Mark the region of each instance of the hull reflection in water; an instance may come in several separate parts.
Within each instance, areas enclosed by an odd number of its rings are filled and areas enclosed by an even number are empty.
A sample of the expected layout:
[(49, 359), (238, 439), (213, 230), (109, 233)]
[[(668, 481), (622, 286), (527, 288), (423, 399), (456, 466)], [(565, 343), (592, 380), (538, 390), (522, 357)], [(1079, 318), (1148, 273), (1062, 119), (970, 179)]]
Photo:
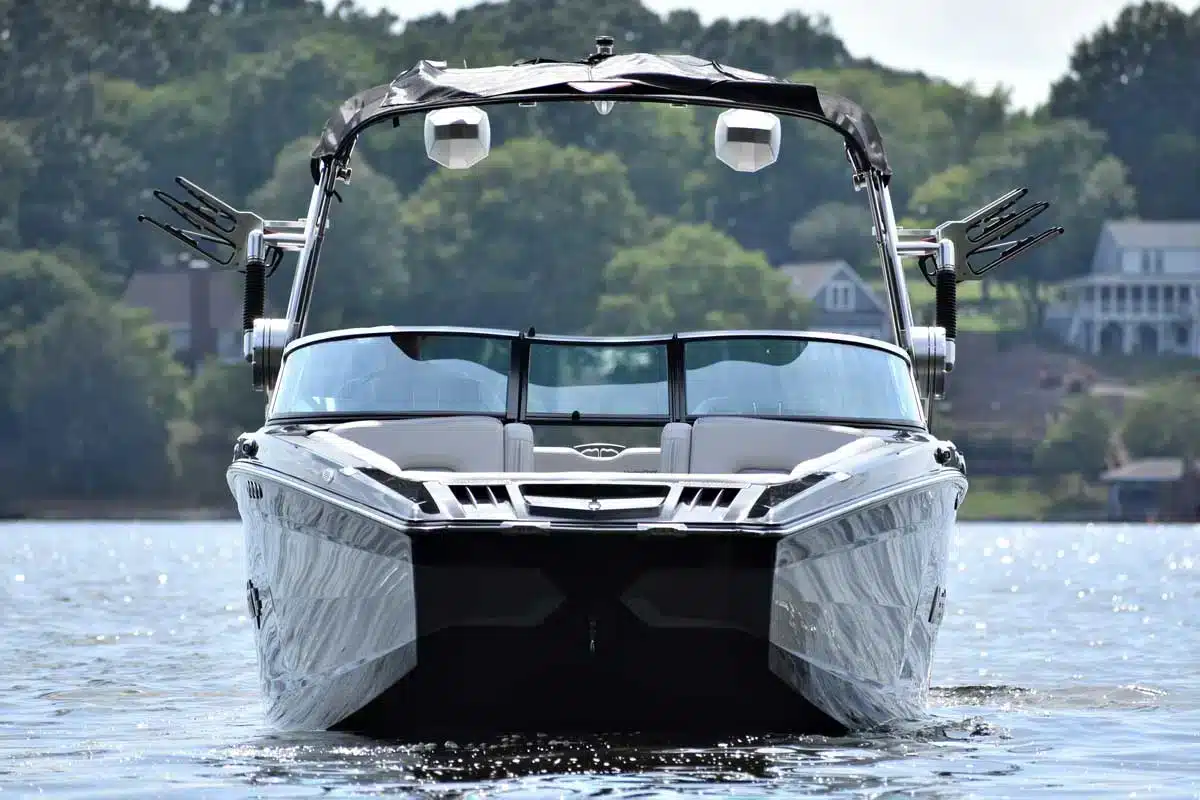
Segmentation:
[(579, 530), (549, 533), (444, 529), (404, 531), (375, 511), (332, 502), (259, 471), (231, 476), (246, 525), (251, 613), (255, 613), (264, 693), (271, 722), (286, 729), (340, 729), (419, 740), (470, 733), (644, 731), (667, 733), (778, 732), (830, 733), (921, 716), (945, 573), (946, 544), (964, 483), (959, 475), (944, 475), (785, 535), (740, 532), (677, 534)]

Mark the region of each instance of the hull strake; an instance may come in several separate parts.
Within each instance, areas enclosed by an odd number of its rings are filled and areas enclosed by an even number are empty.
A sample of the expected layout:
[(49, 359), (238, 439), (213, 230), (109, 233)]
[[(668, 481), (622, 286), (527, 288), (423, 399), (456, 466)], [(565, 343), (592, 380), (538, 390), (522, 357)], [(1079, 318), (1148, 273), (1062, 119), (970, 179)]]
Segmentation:
[(257, 637), (269, 721), (288, 730), (339, 728), (417, 737), (467, 731), (650, 729), (696, 732), (703, 729), (829, 732), (921, 715), (928, 683), (928, 661), (939, 620), (933, 611), (945, 579), (945, 552), (962, 481), (952, 477), (915, 483), (888, 498), (782, 538), (744, 535), (651, 536), (607, 533), (594, 536), (487, 532), (463, 534), (401, 532), (377, 519), (260, 477), (233, 480), (245, 526), (250, 584), (258, 600)]

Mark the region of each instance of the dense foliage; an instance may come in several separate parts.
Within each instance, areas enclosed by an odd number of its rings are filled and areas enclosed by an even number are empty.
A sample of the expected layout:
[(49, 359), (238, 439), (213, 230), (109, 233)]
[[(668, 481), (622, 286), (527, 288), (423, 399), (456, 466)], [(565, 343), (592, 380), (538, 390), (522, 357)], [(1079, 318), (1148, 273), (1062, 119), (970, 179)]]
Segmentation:
[[(954, 216), (1016, 185), (1028, 185), (1054, 201), (1070, 234), (1057, 246), (996, 276), (1017, 286), (1034, 322), (1043, 284), (1083, 272), (1102, 220), (1131, 213), (1160, 218), (1200, 217), (1195, 177), (1200, 171), (1200, 16), (1157, 1), (1134, 6), (1080, 44), (1045, 110), (1014, 113), (1002, 91), (986, 94), (853, 59), (825, 23), (794, 12), (775, 23), (752, 20), (703, 24), (693, 12), (654, 15), (636, 0), (511, 0), (418, 20), (397, 31), (394, 17), (368, 14), (347, 0), (325, 7), (313, 0), (194, 0), (184, 12), (167, 12), (141, 0), (0, 0), (0, 376), (0, 510), (38, 496), (217, 496), (234, 432), (261, 421), (261, 398), (246, 390), (246, 370), (214, 365), (188, 377), (145, 314), (120, 309), (117, 302), (132, 271), (156, 269), (172, 243), (134, 220), (149, 204), (147, 189), (181, 174), (264, 216), (298, 216), (311, 186), (305, 159), (319, 127), (342, 99), (427, 57), (478, 66), (540, 55), (579, 57), (592, 33), (613, 33), (621, 50), (692, 52), (742, 67), (799, 78), (854, 98), (877, 115), (899, 175), (894, 191), (899, 213), (917, 222)], [(668, 108), (624, 108), (605, 125), (585, 106), (558, 113), (540, 107), (512, 117), (490, 159), (467, 173), (438, 172), (421, 156), (415, 128), (365, 139), (330, 233), (330, 251), (351, 270), (327, 266), (318, 282), (318, 326), (380, 321), (528, 325), (553, 330), (647, 331), (682, 327), (800, 324), (806, 311), (772, 269), (782, 261), (842, 257), (861, 268), (872, 256), (861, 198), (854, 197), (826, 130), (804, 131), (784, 145), (791, 158), (753, 180), (712, 165), (710, 113)], [(286, 291), (286, 268), (271, 287), (274, 304)], [(1158, 411), (1146, 411), (1129, 424), (1151, 425)]]

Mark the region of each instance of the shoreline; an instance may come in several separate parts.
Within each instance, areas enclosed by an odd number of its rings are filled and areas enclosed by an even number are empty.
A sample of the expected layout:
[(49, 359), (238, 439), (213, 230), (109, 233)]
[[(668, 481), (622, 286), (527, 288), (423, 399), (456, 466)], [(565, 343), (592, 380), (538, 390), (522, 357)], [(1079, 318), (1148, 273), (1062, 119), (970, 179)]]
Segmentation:
[(112, 522), (116, 521), (139, 522), (235, 522), (239, 520), (236, 508), (218, 507), (184, 507), (172, 508), (128, 506), (89, 506), (80, 507), (68, 506), (59, 506), (0, 512), (0, 524), (7, 522)]

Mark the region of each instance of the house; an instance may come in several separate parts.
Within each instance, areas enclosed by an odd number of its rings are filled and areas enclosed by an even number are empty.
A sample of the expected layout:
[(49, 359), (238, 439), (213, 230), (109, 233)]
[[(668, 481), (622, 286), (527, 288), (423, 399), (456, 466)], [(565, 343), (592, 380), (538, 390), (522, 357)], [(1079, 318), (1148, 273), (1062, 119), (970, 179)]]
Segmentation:
[(1200, 521), (1200, 465), (1193, 461), (1186, 475), (1183, 466), (1184, 460), (1179, 458), (1150, 458), (1134, 460), (1103, 473), (1099, 480), (1109, 488), (1107, 504), (1109, 519), (1115, 521)]
[(1153, 221), (1127, 220), (1107, 222), (1102, 228), (1088, 275), (1059, 285), (1060, 300), (1047, 309), (1046, 325), (1072, 346), (1092, 354), (1116, 354), (1189, 355), (1200, 359), (1200, 221)]
[(811, 302), (814, 307), (814, 318), (809, 328), (820, 331), (857, 335), (891, 341), (889, 308), (886, 304), (845, 260), (785, 264), (778, 269), (790, 279), (793, 292)]
[(184, 364), (193, 369), (204, 360), (214, 355), (224, 362), (242, 362), (241, 276), (237, 272), (204, 268), (190, 268), (166, 271), (138, 272), (132, 276), (121, 300), (128, 307), (147, 309), (155, 322), (167, 329), (173, 351)]

